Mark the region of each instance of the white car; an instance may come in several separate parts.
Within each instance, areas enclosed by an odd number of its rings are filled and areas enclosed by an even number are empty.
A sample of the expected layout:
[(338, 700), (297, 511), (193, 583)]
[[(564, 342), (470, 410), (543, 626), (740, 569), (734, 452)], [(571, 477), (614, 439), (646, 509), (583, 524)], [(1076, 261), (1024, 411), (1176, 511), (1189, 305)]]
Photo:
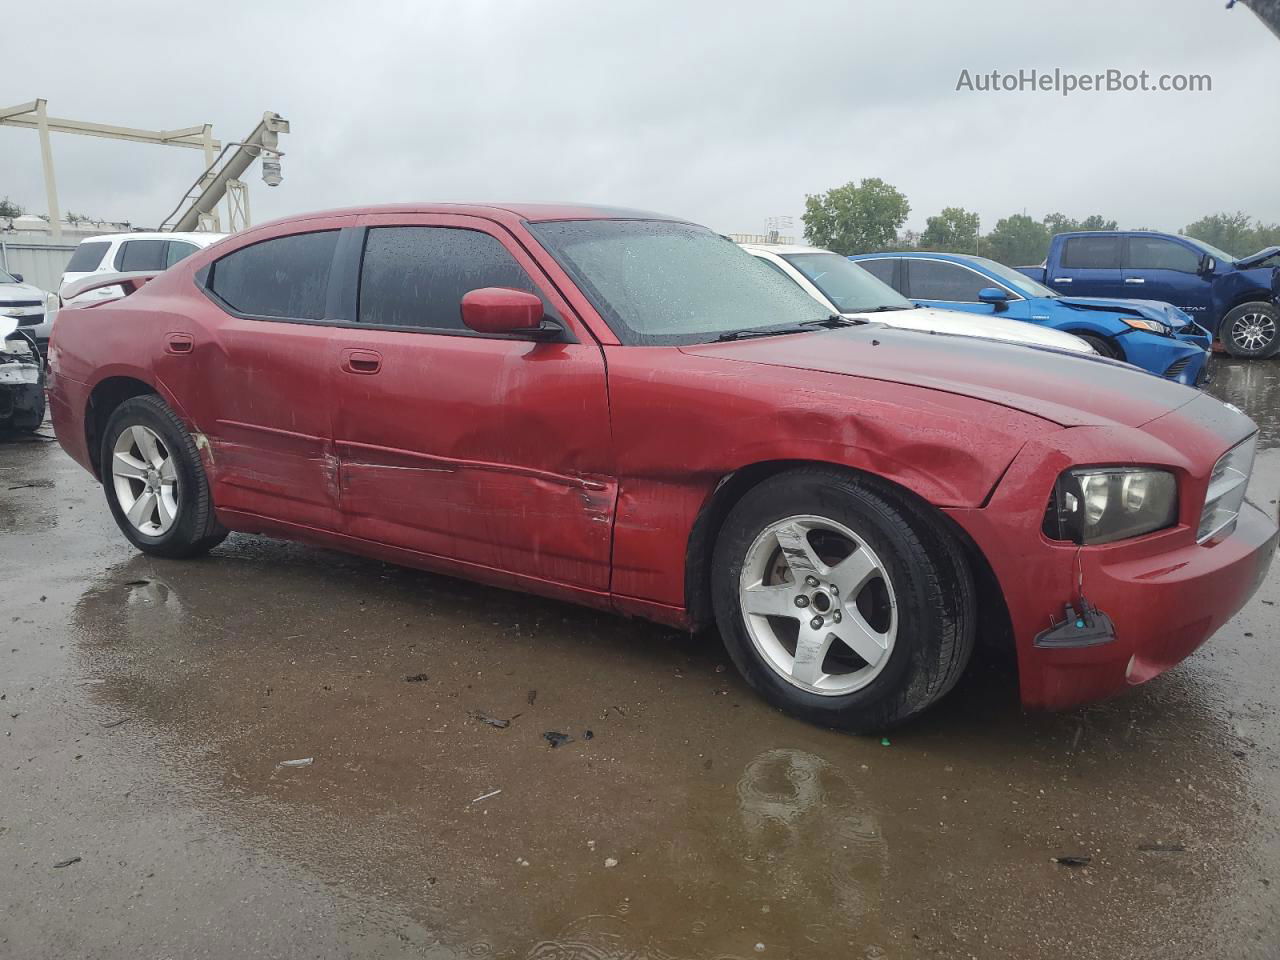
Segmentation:
[(1097, 353), (1089, 343), (1071, 334), (1018, 321), (916, 306), (888, 285), (841, 255), (821, 248), (793, 245), (744, 243), (740, 246), (783, 277), (796, 284), (834, 313), (851, 318), (877, 321), (893, 327), (936, 333), (984, 338), (1082, 353)]
[[(62, 275), (59, 293), (67, 299), (64, 292), (70, 284), (95, 274), (128, 273), (143, 271), (162, 271), (199, 250), (209, 246), (227, 235), (222, 233), (201, 232), (185, 233), (151, 232), (104, 235), (87, 238), (80, 243)], [(73, 299), (78, 302), (115, 297), (121, 292), (110, 287), (96, 289)]]

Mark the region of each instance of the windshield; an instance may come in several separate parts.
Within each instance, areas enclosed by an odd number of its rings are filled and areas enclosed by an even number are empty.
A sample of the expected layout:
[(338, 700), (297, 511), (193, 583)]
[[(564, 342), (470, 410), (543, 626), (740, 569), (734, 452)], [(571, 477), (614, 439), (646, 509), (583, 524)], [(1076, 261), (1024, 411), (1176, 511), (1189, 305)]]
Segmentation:
[(740, 331), (789, 330), (822, 318), (823, 308), (797, 285), (779, 275), (734, 244), (701, 226), (665, 221), (580, 220), (529, 224), (530, 230), (568, 272), (624, 344), (674, 344), (706, 342)]
[(1207, 253), (1220, 261), (1228, 263), (1234, 263), (1236, 259), (1234, 256), (1219, 249), (1208, 243), (1190, 236), (1184, 236), (1183, 238), (1198, 248), (1203, 252)]
[(886, 309), (913, 309), (914, 305), (888, 285), (840, 255), (828, 252), (813, 253), (781, 254), (782, 258), (796, 268), (828, 298), (843, 313), (860, 313)]
[(1056, 298), (1062, 296), (1058, 292), (1008, 266), (986, 258), (973, 256), (965, 259), (994, 276), (1003, 284), (1024, 297), (1049, 297)]

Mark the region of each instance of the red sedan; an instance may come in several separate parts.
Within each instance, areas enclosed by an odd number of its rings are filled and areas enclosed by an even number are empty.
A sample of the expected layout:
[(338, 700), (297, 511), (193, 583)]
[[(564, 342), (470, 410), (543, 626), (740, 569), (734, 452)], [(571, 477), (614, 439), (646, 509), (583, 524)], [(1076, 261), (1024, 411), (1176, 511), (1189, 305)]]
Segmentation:
[(1244, 604), (1265, 574), (1278, 539), (1276, 523), (1246, 499), (1256, 426), (1216, 399), (1116, 362), (996, 342), (912, 332), (835, 317), (727, 240), (695, 224), (640, 212), (569, 206), (408, 205), (318, 213), (244, 231), (191, 256), (124, 298), (62, 311), (51, 347), (53, 421), (63, 448), (100, 479), (121, 531), (142, 551), (175, 558), (205, 552), (233, 529), (287, 537), (694, 628), (714, 621), (746, 681), (777, 706), (823, 724), (864, 731), (886, 728), (923, 710), (956, 683), (978, 638), (1015, 646), (1025, 704), (1063, 708), (1143, 682), (1185, 658)]

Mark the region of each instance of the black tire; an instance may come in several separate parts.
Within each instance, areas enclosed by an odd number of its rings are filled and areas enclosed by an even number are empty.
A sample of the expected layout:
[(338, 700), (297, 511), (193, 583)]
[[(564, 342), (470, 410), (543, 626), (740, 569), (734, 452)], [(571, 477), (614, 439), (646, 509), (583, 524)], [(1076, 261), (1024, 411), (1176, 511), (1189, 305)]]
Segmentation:
[[(963, 672), (973, 650), (977, 612), (973, 576), (960, 547), (940, 516), (882, 480), (834, 468), (815, 467), (792, 470), (768, 479), (747, 493), (732, 509), (720, 533), (713, 556), (712, 591), (717, 622), (730, 657), (749, 684), (769, 702), (791, 714), (821, 725), (862, 733), (885, 731), (921, 712), (949, 691)], [(885, 667), (865, 687), (843, 695), (827, 695), (805, 691), (782, 677), (759, 653), (748, 632), (739, 603), (739, 582), (747, 552), (760, 533), (772, 523), (800, 514), (826, 517), (857, 533), (882, 561), (892, 581), (897, 601), (898, 635)]]
[[(1265, 359), (1274, 356), (1280, 348), (1280, 308), (1264, 302), (1253, 302), (1239, 305), (1227, 313), (1220, 324), (1219, 335), (1223, 346), (1231, 356), (1242, 359)], [(1264, 338), (1262, 343), (1257, 342), (1257, 336)]]
[(1122, 349), (1110, 339), (1089, 333), (1076, 332), (1075, 335), (1089, 343), (1099, 355), (1111, 359), (1124, 360)]
[[(194, 441), (182, 422), (159, 396), (153, 394), (134, 397), (123, 402), (112, 412), (103, 433), (99, 464), (106, 498), (117, 524), (128, 539), (143, 552), (157, 556), (183, 558), (204, 554), (227, 536), (228, 531), (219, 524), (214, 513), (208, 482)], [(111, 469), (115, 443), (121, 434), (135, 425), (148, 428), (158, 436), (175, 464), (177, 481), (177, 509), (174, 521), (167, 531), (157, 536), (147, 535), (135, 527), (126, 516), (117, 497)]]

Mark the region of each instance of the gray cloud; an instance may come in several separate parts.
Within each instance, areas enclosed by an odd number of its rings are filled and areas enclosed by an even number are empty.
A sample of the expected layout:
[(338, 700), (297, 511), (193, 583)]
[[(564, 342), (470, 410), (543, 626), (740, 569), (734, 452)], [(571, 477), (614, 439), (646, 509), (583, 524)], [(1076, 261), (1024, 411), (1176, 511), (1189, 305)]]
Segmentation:
[[(135, 2), (125, 9), (78, 1), (6, 9), (6, 35), (34, 41), (8, 45), (1, 100), (12, 104), (43, 95), (55, 115), (166, 129), (209, 121), (223, 140), (239, 138), (270, 108), (291, 119), (283, 187), (251, 186), (254, 220), (323, 207), (398, 200), (573, 199), (670, 210), (727, 231), (760, 231), (769, 215), (801, 213), (804, 195), (865, 176), (881, 176), (908, 194), (913, 227), (946, 204), (978, 209), (986, 226), (1010, 212), (1104, 213), (1126, 224), (1175, 228), (1209, 211), (1241, 208), (1269, 220), (1280, 220), (1280, 188), (1270, 169), (1280, 143), (1272, 99), (1280, 84), (1280, 45), (1247, 10), (1204, 0), (1143, 0), (1040, 5), (1004, 0), (965, 5), (939, 0), (876, 2), (614, 4), (576, 0), (534, 2), (222, 2), (215, 13), (170, 2)], [(54, 148), (63, 209), (144, 223), (159, 221), (200, 169), (201, 153), (55, 135)], [(1107, 70), (1211, 74), (1211, 94), (956, 93), (959, 71)], [(0, 128), (0, 190), (36, 211), (44, 207), (36, 138), (31, 131)]]

